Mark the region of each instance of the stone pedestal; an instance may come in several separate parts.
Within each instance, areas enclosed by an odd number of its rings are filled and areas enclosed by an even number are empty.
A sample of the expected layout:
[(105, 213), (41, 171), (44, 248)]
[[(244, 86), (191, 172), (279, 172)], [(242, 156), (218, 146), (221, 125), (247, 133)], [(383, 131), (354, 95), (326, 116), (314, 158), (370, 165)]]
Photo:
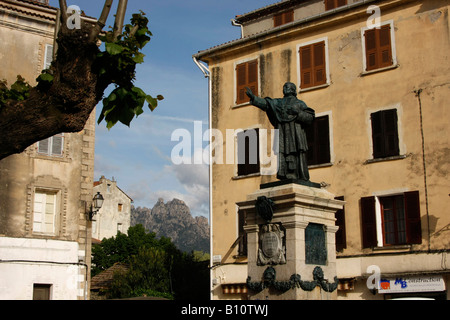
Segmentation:
[(344, 202), (336, 200), (334, 195), (323, 189), (295, 184), (286, 184), (262, 189), (247, 196), (247, 200), (236, 204), (246, 216), (246, 224), (244, 228), (247, 233), (248, 249), (248, 276), (247, 283), (249, 291), (249, 300), (327, 300), (336, 299), (337, 293), (335, 234), (338, 229), (335, 225), (335, 215), (336, 211), (343, 208)]

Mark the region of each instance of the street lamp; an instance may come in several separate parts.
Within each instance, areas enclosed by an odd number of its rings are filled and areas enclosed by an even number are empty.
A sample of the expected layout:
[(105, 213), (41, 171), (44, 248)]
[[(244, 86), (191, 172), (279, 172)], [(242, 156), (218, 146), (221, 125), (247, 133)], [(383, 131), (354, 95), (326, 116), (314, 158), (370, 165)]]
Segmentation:
[(93, 201), (93, 202), (91, 205), (91, 209), (89, 213), (89, 218), (91, 222), (92, 220), (94, 215), (96, 215), (99, 211), (103, 205), (104, 201), (104, 199), (100, 192), (99, 192), (94, 196)]

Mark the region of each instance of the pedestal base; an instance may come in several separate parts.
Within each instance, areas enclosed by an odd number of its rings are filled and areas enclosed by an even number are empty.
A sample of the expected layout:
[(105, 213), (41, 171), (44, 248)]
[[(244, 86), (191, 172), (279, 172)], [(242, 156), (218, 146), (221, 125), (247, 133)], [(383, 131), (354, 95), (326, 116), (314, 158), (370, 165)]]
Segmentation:
[[(336, 200), (332, 194), (322, 189), (291, 183), (265, 188), (248, 195), (246, 201), (238, 203), (239, 209), (246, 214), (246, 224), (244, 228), (247, 233), (248, 249), (248, 279), (249, 299), (302, 300), (323, 300), (336, 299), (337, 293), (335, 234), (338, 229), (335, 225), (335, 215), (336, 211), (343, 208), (344, 202)], [(266, 215), (261, 215), (261, 207), (266, 209), (273, 202), (273, 213), (269, 222)], [(266, 202), (266, 206), (255, 206), (262, 199), (271, 199)]]

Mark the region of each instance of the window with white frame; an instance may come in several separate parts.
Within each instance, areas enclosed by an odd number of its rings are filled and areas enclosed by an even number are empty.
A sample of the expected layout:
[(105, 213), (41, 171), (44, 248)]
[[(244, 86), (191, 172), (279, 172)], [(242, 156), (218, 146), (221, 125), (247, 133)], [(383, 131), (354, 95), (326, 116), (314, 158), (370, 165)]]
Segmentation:
[(362, 38), (363, 54), (364, 72), (369, 72), (396, 66), (397, 64), (395, 40), (395, 35), (394, 26), (391, 20), (380, 25), (379, 27), (371, 28), (366, 27), (362, 29)]
[(361, 215), (363, 242), (363, 248), (392, 246), (397, 245), (422, 244), (422, 239), (421, 220), (419, 191), (414, 191), (410, 192), (402, 192), (361, 198)]
[(328, 38), (321, 38), (311, 42), (303, 43), (298, 46), (299, 75), (300, 90), (307, 90), (313, 88), (319, 88), (330, 84), (330, 82), (328, 48)]
[(63, 156), (64, 146), (64, 134), (59, 134), (44, 140), (38, 142), (38, 153), (44, 155), (55, 157), (61, 157)]

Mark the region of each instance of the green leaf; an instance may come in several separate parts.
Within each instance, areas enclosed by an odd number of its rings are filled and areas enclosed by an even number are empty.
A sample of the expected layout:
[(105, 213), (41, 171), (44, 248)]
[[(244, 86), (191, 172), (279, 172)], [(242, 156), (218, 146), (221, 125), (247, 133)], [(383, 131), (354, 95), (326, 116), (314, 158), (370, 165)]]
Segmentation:
[(155, 100), (152, 96), (148, 95), (146, 97), (146, 101), (148, 102), (150, 110), (153, 112), (156, 108), (158, 106), (158, 102), (156, 98)]
[(118, 44), (114, 43), (107, 42), (105, 45), (106, 51), (111, 55), (117, 55), (122, 53), (125, 49), (124, 47)]
[(145, 55), (141, 53), (137, 53), (135, 56), (134, 58), (133, 56), (133, 60), (136, 64), (140, 64), (144, 62), (144, 59)]
[(37, 80), (40, 82), (41, 81), (48, 82), (52, 82), (54, 80), (54, 76), (48, 73), (42, 73), (38, 78)]

